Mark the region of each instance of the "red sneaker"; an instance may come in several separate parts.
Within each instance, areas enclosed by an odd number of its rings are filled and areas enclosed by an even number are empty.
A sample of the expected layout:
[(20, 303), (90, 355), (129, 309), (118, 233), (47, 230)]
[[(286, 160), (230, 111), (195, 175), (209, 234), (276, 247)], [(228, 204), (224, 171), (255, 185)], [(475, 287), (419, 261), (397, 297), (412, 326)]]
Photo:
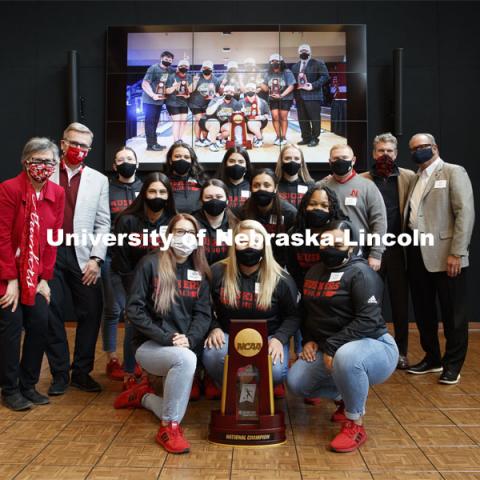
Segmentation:
[(166, 426), (161, 425), (156, 435), (156, 442), (162, 446), (167, 452), (177, 454), (188, 453), (190, 450), (190, 446), (189, 444), (183, 435), (183, 431), (177, 422), (171, 422)]
[(108, 377), (112, 380), (117, 381), (123, 381), (123, 380), (125, 373), (118, 359), (114, 358), (110, 360), (106, 366), (106, 373)]
[(285, 398), (285, 388), (283, 383), (279, 384), (274, 387), (274, 397), (277, 399), (281, 399)]
[(345, 406), (343, 400), (339, 400), (341, 401), (334, 401), (337, 406), (337, 407), (336, 411), (332, 414), (331, 419), (332, 422), (341, 423), (347, 422), (349, 421), (346, 416), (345, 413)]
[(209, 375), (205, 375), (204, 382), (204, 388), (205, 398), (209, 400), (216, 400), (221, 398), (221, 391), (216, 385), (213, 380)]
[(304, 399), (304, 403), (310, 405), (316, 406), (320, 404), (321, 402), (321, 398), (319, 397), (305, 397)]
[(144, 395), (148, 393), (155, 393), (151, 387), (148, 382), (142, 382), (123, 392), (115, 399), (114, 404), (114, 409), (129, 408), (141, 408), (141, 401)]
[(200, 382), (197, 376), (195, 376), (192, 385), (192, 387), (190, 395), (190, 399), (191, 401), (195, 401), (199, 400), (201, 393), (200, 386)]
[(137, 377), (141, 377), (143, 373), (143, 371), (141, 367), (137, 362), (135, 365), (134, 371), (134, 375)]
[(134, 376), (131, 375), (126, 378), (124, 378), (123, 385), (123, 391), (129, 390), (139, 384), (141, 382), (138, 382), (135, 376)]
[(334, 438), (330, 444), (331, 449), (336, 452), (342, 453), (351, 452), (355, 450), (364, 443), (367, 441), (367, 435), (364, 426), (356, 424), (352, 421), (347, 421), (342, 426), (340, 433)]

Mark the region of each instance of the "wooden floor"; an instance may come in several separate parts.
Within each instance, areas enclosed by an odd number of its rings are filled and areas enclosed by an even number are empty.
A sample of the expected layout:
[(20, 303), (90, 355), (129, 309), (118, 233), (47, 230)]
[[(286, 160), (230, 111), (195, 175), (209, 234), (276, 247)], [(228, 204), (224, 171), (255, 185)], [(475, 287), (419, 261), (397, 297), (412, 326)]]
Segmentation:
[[(183, 456), (167, 455), (153, 440), (159, 423), (150, 412), (143, 410), (114, 411), (111, 403), (122, 385), (107, 379), (104, 372), (105, 358), (99, 342), (94, 377), (102, 383), (104, 390), (101, 394), (90, 394), (71, 389), (65, 396), (52, 399), (51, 405), (36, 408), (28, 412), (17, 413), (0, 406), (0, 479), (140, 479), (280, 479), (431, 480), (436, 479), (459, 480), (480, 479), (480, 332), (471, 332), (469, 353), (460, 384), (456, 386), (443, 386), (436, 383), (437, 375), (413, 376), (397, 371), (388, 382), (371, 390), (367, 406), (366, 426), (369, 440), (357, 453), (338, 454), (328, 451), (328, 442), (339, 428), (328, 421), (334, 405), (327, 401), (316, 407), (304, 405), (301, 399), (291, 397), (277, 404), (287, 410), (288, 443), (284, 446), (256, 449), (242, 449), (210, 445), (206, 440), (210, 409), (219, 403), (203, 400), (190, 404), (184, 423), (186, 435), (192, 445), (191, 453)], [(417, 332), (411, 331), (411, 361), (421, 359)], [(45, 364), (38, 390), (45, 392), (49, 383), (48, 371)]]

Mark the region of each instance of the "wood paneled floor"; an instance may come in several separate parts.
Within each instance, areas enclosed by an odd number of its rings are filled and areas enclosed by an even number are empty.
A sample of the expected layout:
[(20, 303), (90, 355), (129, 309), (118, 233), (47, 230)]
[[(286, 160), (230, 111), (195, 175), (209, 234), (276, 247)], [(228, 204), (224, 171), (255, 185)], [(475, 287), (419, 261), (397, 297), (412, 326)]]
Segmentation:
[[(366, 425), (369, 441), (358, 451), (349, 455), (329, 452), (328, 443), (339, 427), (328, 422), (335, 405), (327, 401), (316, 407), (304, 405), (301, 399), (291, 397), (277, 404), (287, 411), (287, 445), (253, 450), (210, 445), (206, 440), (210, 409), (218, 407), (218, 402), (203, 400), (190, 404), (183, 424), (192, 448), (190, 454), (178, 456), (167, 454), (153, 440), (159, 423), (150, 412), (143, 410), (114, 411), (112, 402), (121, 387), (120, 383), (109, 381), (104, 372), (105, 358), (99, 341), (94, 376), (105, 387), (101, 394), (88, 394), (71, 388), (64, 396), (53, 398), (50, 405), (18, 413), (0, 406), (0, 479), (58, 479), (65, 480), (96, 479), (109, 480), (200, 479), (204, 480), (235, 479), (271, 479), (294, 480), (300, 479), (411, 480), (480, 480), (480, 332), (471, 332), (469, 355), (458, 386), (445, 386), (436, 384), (437, 375), (413, 376), (397, 371), (387, 383), (371, 389), (367, 407)], [(421, 359), (417, 331), (411, 330), (410, 361)], [(38, 389), (45, 393), (50, 380), (46, 363)], [(73, 331), (70, 327), (69, 338), (73, 339)]]

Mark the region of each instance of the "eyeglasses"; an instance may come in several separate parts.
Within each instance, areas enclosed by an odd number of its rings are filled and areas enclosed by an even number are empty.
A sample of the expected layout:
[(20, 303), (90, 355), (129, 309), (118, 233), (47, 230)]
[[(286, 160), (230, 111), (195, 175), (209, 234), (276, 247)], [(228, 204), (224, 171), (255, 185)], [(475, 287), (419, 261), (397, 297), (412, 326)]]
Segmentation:
[(196, 235), (196, 231), (194, 230), (176, 229), (174, 229), (173, 232), (174, 234), (179, 236), (183, 236), (186, 234), (191, 234)]
[(29, 164), (38, 165), (54, 166), (58, 163), (56, 161), (52, 159), (48, 159), (38, 158), (32, 157), (28, 162)]
[(432, 147), (432, 144), (422, 144), (415, 147), (410, 148), (410, 150), (412, 153), (418, 150), (423, 150)]
[(67, 139), (63, 139), (66, 143), (74, 147), (79, 148), (86, 150), (91, 150), (91, 149), (90, 145), (73, 141), (71, 141)]

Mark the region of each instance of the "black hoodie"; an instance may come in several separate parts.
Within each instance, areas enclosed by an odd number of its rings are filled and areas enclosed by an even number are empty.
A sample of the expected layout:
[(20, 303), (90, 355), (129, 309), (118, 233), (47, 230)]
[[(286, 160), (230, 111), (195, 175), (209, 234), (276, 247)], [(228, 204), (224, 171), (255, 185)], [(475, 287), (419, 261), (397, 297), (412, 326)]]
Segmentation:
[(192, 177), (186, 176), (180, 176), (172, 174), (169, 178), (172, 187), (174, 200), (176, 209), (179, 213), (185, 213), (190, 214), (201, 207), (200, 198), (201, 183)]
[(279, 197), (288, 202), (292, 204), (297, 209), (303, 197), (308, 190), (309, 187), (313, 185), (313, 182), (306, 183), (302, 180), (300, 178), (296, 180), (292, 181), (288, 181), (282, 178), (279, 183), (278, 187), (278, 191)]
[(225, 182), (229, 193), (228, 198), (229, 204), (227, 205), (231, 208), (236, 208), (242, 206), (245, 202), (249, 198), (251, 194), (250, 189), (250, 184), (248, 180), (244, 180), (237, 185), (230, 182)]
[(313, 341), (317, 342), (321, 351), (333, 357), (338, 349), (345, 344), (352, 341), (367, 338), (376, 339), (388, 332), (382, 314), (381, 302), (383, 293), (383, 283), (380, 276), (368, 266), (367, 261), (360, 257), (354, 257), (345, 264), (333, 269), (327, 269), (323, 263), (318, 263), (307, 272), (304, 282), (302, 304), (304, 312), (304, 322), (302, 326), (303, 342)]
[(136, 198), (140, 192), (143, 184), (141, 180), (137, 177), (133, 183), (123, 183), (117, 178), (111, 178), (109, 186), (109, 199), (111, 218), (111, 225), (113, 226), (117, 215), (128, 207)]

